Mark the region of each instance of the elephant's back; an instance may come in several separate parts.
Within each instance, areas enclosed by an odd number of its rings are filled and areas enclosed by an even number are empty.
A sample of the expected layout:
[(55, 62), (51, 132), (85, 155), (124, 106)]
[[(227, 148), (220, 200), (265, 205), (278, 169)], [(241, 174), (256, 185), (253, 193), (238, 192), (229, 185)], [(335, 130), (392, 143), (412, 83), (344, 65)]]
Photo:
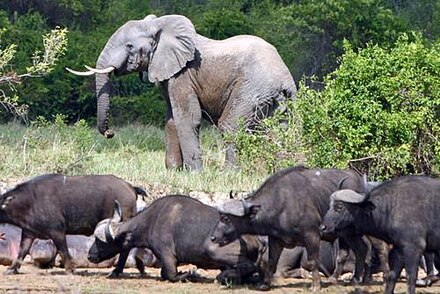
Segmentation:
[(222, 40), (213, 40), (200, 35), (199, 35), (196, 43), (196, 47), (203, 52), (215, 55), (217, 54), (224, 55), (234, 55), (238, 56), (242, 52), (247, 54), (245, 55), (249, 55), (253, 52), (261, 52), (261, 50), (274, 53), (276, 55), (278, 55), (276, 48), (272, 45), (266, 41), (259, 37), (250, 35), (241, 35), (235, 36)]

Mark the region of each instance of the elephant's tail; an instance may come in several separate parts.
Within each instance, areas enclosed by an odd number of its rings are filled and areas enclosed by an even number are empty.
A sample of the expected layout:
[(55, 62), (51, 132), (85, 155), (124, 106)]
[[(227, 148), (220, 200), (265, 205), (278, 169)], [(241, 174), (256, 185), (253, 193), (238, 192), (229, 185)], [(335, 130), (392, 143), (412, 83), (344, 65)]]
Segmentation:
[(296, 99), (297, 93), (297, 89), (295, 84), (293, 80), (284, 83), (282, 87), (282, 91), (281, 95), (284, 96), (284, 99)]

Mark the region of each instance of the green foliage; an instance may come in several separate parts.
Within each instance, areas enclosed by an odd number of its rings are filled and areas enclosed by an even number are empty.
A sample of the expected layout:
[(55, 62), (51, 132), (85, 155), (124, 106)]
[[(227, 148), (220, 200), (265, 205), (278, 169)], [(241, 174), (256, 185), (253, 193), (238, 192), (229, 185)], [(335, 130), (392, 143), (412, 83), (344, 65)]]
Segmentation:
[[(27, 112), (27, 104), (20, 104), (17, 92), (16, 85), (20, 84), (23, 79), (31, 77), (40, 77), (46, 75), (51, 72), (55, 64), (61, 56), (65, 53), (67, 45), (67, 29), (55, 28), (49, 33), (43, 35), (44, 52), (39, 51), (35, 51), (32, 58), (33, 62), (32, 66), (26, 68), (25, 73), (18, 73), (13, 69), (11, 69), (11, 64), (17, 52), (17, 45), (13, 44), (9, 44), (4, 50), (0, 50), (0, 85), (5, 86), (4, 89), (0, 88), (0, 104), (9, 112), (19, 116), (24, 116)], [(6, 31), (4, 28), (0, 33), (0, 42), (2, 36)]]
[(164, 126), (165, 120), (166, 105), (165, 102), (160, 95), (157, 88), (153, 88), (141, 96), (137, 95), (117, 96), (112, 97), (111, 104), (112, 123), (118, 125), (123, 125), (135, 122), (145, 124), (152, 124), (158, 126)]
[[(96, 98), (93, 88), (93, 78), (76, 77), (66, 72), (65, 67), (80, 69), (86, 64), (93, 66), (108, 38), (117, 28), (130, 19), (140, 19), (151, 13), (159, 15), (175, 13), (183, 14), (191, 19), (199, 33), (215, 39), (221, 39), (240, 34), (253, 34), (263, 37), (277, 48), (297, 81), (304, 75), (316, 75), (320, 80), (337, 66), (337, 57), (343, 53), (343, 39), (347, 40), (355, 47), (363, 48), (369, 41), (385, 45), (392, 44), (400, 33), (415, 29), (431, 40), (438, 38), (440, 30), (440, 6), (437, 0), (394, 1), (376, 0), (324, 0), (293, 1), (287, 0), (179, 0), (155, 1), (137, 0), (64, 0), (60, 1), (44, 0), (13, 1), (0, 2), (0, 27), (8, 29), (1, 41), (3, 51), (11, 44), (17, 44), (15, 55), (11, 65), (16, 72), (24, 72), (30, 63), (30, 59), (36, 48), (41, 48), (41, 35), (56, 26), (69, 28), (69, 49), (53, 68), (52, 74), (40, 79), (32, 79), (15, 86), (19, 96), (17, 103), (30, 105), (28, 117), (32, 120), (41, 115), (48, 119), (59, 112), (65, 114), (71, 123), (83, 118), (93, 123), (96, 118)], [(139, 97), (137, 104), (146, 101), (157, 94), (152, 89), (139, 83), (136, 74), (112, 80), (118, 102), (124, 97), (131, 96)], [(114, 117), (114, 121), (136, 120), (137, 114), (130, 118), (128, 114), (120, 118)], [(156, 117), (148, 118), (144, 115), (141, 121), (156, 121)], [(2, 122), (7, 119), (3, 111), (0, 115)]]
[(303, 85), (299, 94), (299, 102), (303, 120), (305, 143), (311, 148), (308, 159), (309, 165), (329, 167), (333, 166), (344, 167), (349, 164), (364, 170), (377, 177), (386, 178), (397, 174), (438, 172), (440, 161), (439, 151), (440, 111), (440, 84), (438, 83), (440, 75), (440, 64), (439, 43), (431, 47), (425, 45), (420, 35), (402, 35), (394, 46), (388, 49), (372, 44), (356, 53), (346, 41), (340, 67), (332, 74), (326, 77), (324, 91), (318, 92)]
[(255, 172), (262, 173), (272, 173), (280, 169), (294, 165), (303, 164), (305, 160), (304, 155), (304, 147), (302, 143), (302, 120), (296, 102), (290, 101), (286, 104), (287, 110), (283, 112), (277, 112), (271, 117), (264, 119), (256, 129), (251, 131), (247, 130), (242, 126), (237, 133), (226, 135), (226, 140), (234, 143), (237, 149), (239, 164), (244, 171), (251, 173)]
[(320, 78), (335, 69), (337, 57), (341, 55), (343, 51), (342, 40), (347, 39), (356, 47), (364, 47), (367, 42), (371, 41), (378, 44), (392, 44), (400, 33), (409, 30), (403, 21), (398, 16), (394, 15), (392, 10), (384, 7), (381, 0), (361, 0), (357, 1), (343, 0), (310, 0), (308, 1), (297, 1), (298, 3), (270, 9), (271, 13), (268, 20), (264, 13), (265, 9), (256, 14), (262, 18), (264, 31), (259, 30), (259, 34), (273, 43), (279, 50), (287, 62), (294, 76), (298, 81), (304, 74), (310, 76), (314, 75)]
[(65, 173), (69, 173), (81, 167), (84, 162), (89, 157), (90, 153), (95, 147), (93, 136), (87, 123), (83, 119), (69, 127), (66, 123), (66, 117), (63, 115), (56, 115), (51, 122), (42, 117), (38, 117), (26, 130), (23, 136), (23, 141), (22, 145), (24, 172), (33, 173), (35, 168), (45, 170), (46, 172)]
[(33, 65), (25, 69), (31, 75), (37, 75), (39, 76), (44, 75), (52, 71), (55, 64), (59, 59), (60, 56), (64, 55), (67, 49), (67, 29), (54, 28), (50, 33), (43, 35), (44, 52), (38, 51), (34, 52), (32, 57)]

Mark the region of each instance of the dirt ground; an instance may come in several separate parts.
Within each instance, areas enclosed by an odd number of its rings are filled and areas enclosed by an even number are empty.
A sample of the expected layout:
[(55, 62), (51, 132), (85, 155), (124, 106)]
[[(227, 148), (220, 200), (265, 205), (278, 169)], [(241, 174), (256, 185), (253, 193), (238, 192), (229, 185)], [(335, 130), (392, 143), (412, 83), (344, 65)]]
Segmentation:
[[(77, 269), (73, 275), (66, 275), (63, 269), (57, 268), (46, 270), (38, 269), (26, 263), (22, 268), (20, 274), (11, 276), (0, 275), (0, 293), (177, 293), (211, 293), (262, 293), (252, 289), (252, 286), (220, 286), (214, 279), (218, 272), (213, 270), (208, 271), (198, 270), (197, 273), (204, 278), (197, 282), (185, 282), (171, 283), (159, 280), (159, 269), (147, 268), (147, 276), (141, 277), (135, 269), (126, 269), (121, 279), (109, 279), (105, 277), (111, 269)], [(351, 286), (341, 282), (346, 285), (329, 285), (323, 278), (323, 286), (320, 293), (329, 293), (333, 294), (348, 293), (383, 293), (383, 287), (378, 276), (376, 284), (371, 286)], [(286, 279), (278, 278), (273, 289), (268, 293), (309, 293), (311, 279)], [(440, 284), (427, 288), (418, 288), (418, 293), (440, 293)], [(397, 286), (396, 293), (406, 293), (406, 282), (400, 281)], [(178, 269), (183, 270), (193, 269), (190, 265)], [(7, 268), (0, 265), (0, 272), (4, 272)]]

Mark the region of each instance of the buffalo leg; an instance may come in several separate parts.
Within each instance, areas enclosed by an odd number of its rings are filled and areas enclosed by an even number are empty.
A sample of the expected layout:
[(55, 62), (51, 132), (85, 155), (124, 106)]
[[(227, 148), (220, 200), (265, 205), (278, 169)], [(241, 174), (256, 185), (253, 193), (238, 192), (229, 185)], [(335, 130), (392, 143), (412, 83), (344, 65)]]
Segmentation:
[(396, 285), (397, 280), (400, 276), (400, 274), (404, 265), (403, 255), (402, 254), (399, 249), (395, 248), (393, 248), (390, 253), (389, 256), (389, 262), (390, 270), (389, 274), (386, 278), (385, 292), (386, 294), (390, 294), (394, 293), (395, 283)]
[(407, 284), (408, 288), (407, 293), (414, 294), (416, 293), (415, 289), (417, 277), (418, 267), (420, 261), (421, 255), (415, 248), (405, 248), (404, 255), (404, 263), (405, 269), (407, 276)]
[(329, 279), (329, 283), (330, 282), (334, 284), (337, 284), (338, 280), (342, 273), (344, 266), (345, 263), (349, 255), (349, 248), (347, 243), (341, 238), (338, 238), (340, 239), (334, 242), (338, 242), (338, 249), (336, 259), (335, 269), (333, 273)]
[(373, 248), (378, 252), (378, 255), (380, 263), (380, 267), (383, 273), (383, 276), (386, 277), (389, 273), (389, 266), (388, 261), (389, 249), (390, 251), (389, 245), (385, 242), (379, 239), (370, 236), (369, 238), (370, 238)]
[[(120, 252), (117, 263), (115, 269), (106, 277), (111, 278), (115, 278), (119, 276), (119, 275), (123, 273), (123, 270), (126, 263), (126, 261), (129, 255), (129, 251), (122, 251), (124, 252)], [(137, 261), (136, 264), (137, 266)]]
[(270, 289), (273, 276), (276, 270), (277, 265), (282, 251), (284, 247), (282, 242), (278, 239), (274, 237), (269, 236), (268, 239), (269, 254), (267, 268), (266, 266), (263, 283), (258, 286), (258, 290), (266, 291)]
[(161, 277), (162, 279), (167, 280), (171, 282), (183, 281), (184, 280), (189, 276), (189, 272), (182, 273), (178, 273), (177, 270), (177, 261), (176, 259), (173, 255), (170, 254), (166, 255), (161, 255), (161, 264), (162, 262)]
[(319, 232), (315, 233), (311, 232), (304, 236), (304, 242), (307, 253), (307, 264), (303, 267), (312, 272), (312, 288), (311, 286), (312, 291), (316, 291), (320, 289), (320, 277), (318, 263), (319, 265), (319, 259), (320, 239)]
[(56, 247), (58, 252), (61, 256), (66, 272), (71, 273), (73, 273), (74, 269), (72, 258), (68, 250), (65, 234), (56, 234), (58, 235), (52, 237), (52, 239)]
[(143, 275), (145, 274), (145, 266), (143, 260), (137, 256), (135, 256), (135, 259), (136, 267), (142, 276)]
[(423, 255), (425, 260), (425, 264), (426, 272), (427, 276), (423, 279), (421, 280), (417, 280), (416, 286), (423, 286), (421, 287), (431, 286), (432, 284), (437, 282), (440, 278), (439, 273), (436, 275), (435, 273), (434, 264), (436, 264), (436, 267), (440, 269), (440, 265), (438, 263), (438, 258), (436, 253), (434, 252), (425, 252)]
[(350, 238), (345, 238), (345, 240), (349, 246), (353, 251), (355, 255), (355, 271), (352, 280), (352, 282), (356, 284), (360, 282), (362, 277), (368, 276), (368, 269), (366, 273), (365, 273), (366, 261), (369, 250), (369, 248), (371, 253), (371, 247), (368, 246), (362, 238), (358, 237), (348, 237)]
[(22, 232), (21, 236), (20, 249), (17, 257), (13, 262), (10, 267), (6, 270), (5, 274), (17, 274), (20, 267), (25, 257), (29, 252), (30, 249), (33, 242), (36, 237), (34, 235), (27, 231), (23, 229)]
[(205, 244), (206, 251), (210, 258), (218, 264), (227, 266), (229, 269), (224, 270), (217, 276), (217, 280), (223, 283), (230, 281), (241, 283), (243, 279), (250, 277), (254, 273), (258, 271), (258, 268), (255, 263), (246, 257), (245, 252), (247, 252), (246, 242), (241, 237), (235, 242), (230, 243), (224, 246), (220, 246), (208, 240)]

